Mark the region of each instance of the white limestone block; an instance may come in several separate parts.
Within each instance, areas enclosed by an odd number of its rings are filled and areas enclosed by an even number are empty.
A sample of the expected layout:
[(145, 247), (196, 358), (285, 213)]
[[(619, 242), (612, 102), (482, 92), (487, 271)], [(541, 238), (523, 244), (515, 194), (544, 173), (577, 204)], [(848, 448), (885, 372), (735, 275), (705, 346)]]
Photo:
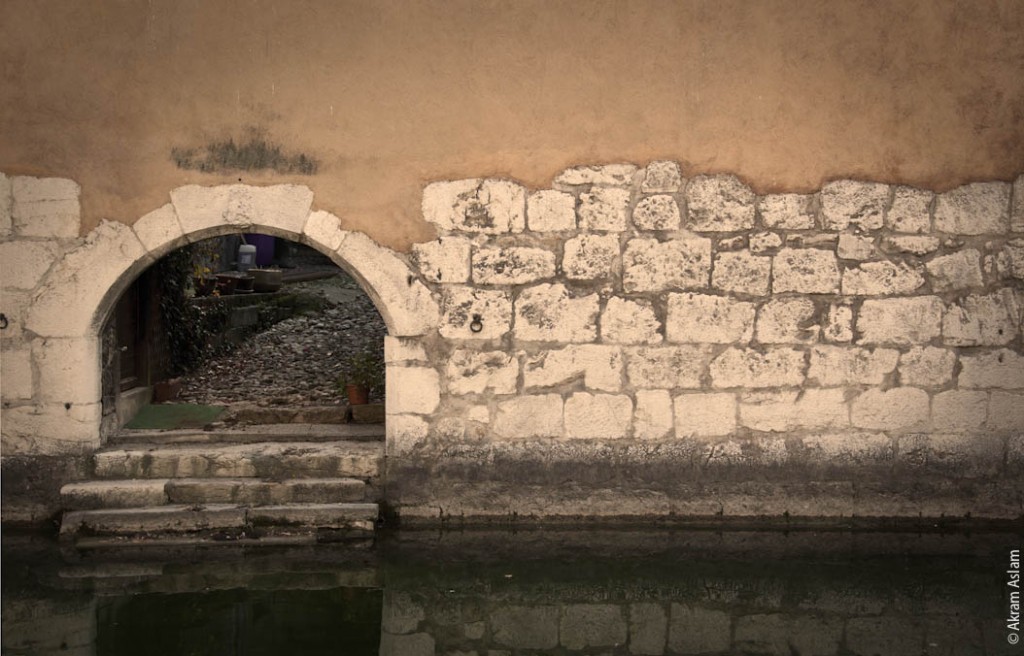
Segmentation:
[(981, 267), (981, 253), (974, 249), (967, 249), (948, 255), (936, 257), (926, 264), (933, 291), (940, 292), (965, 289), (973, 287), (980, 287), (984, 285)]
[(702, 289), (708, 286), (711, 267), (711, 239), (695, 238), (691, 239), (673, 239), (663, 242), (652, 239), (632, 239), (627, 242), (623, 258), (623, 286), (626, 292), (655, 292), (671, 290)]
[[(440, 325), (439, 330), (441, 336), (450, 339), (498, 339), (510, 330), (512, 318), (512, 300), (509, 292), (496, 290), (482, 290), (466, 286), (452, 286), (445, 288), (442, 296)], [(479, 325), (479, 332), (474, 332), (473, 325)], [(479, 324), (473, 323), (479, 317)]]
[(771, 257), (755, 256), (745, 250), (735, 252), (720, 252), (715, 256), (712, 277), (712, 287), (723, 291), (753, 295), (765, 295), (769, 292), (771, 268)]
[(555, 273), (555, 254), (545, 249), (522, 247), (483, 247), (474, 250), (471, 263), (472, 276), (474, 283), (482, 285), (513, 285), (526, 284), (553, 277)]
[(958, 384), (959, 388), (974, 389), (996, 388), (1003, 389), (1024, 389), (1024, 356), (1008, 349), (1003, 348), (993, 351), (960, 355), (961, 370), (958, 376)]
[(956, 353), (951, 350), (928, 346), (917, 346), (900, 355), (898, 367), (901, 383), (918, 387), (939, 387), (948, 385), (952, 382), (954, 369), (957, 360)]
[(563, 171), (554, 178), (553, 185), (556, 189), (571, 189), (578, 186), (591, 185), (598, 187), (629, 187), (638, 169), (634, 164), (607, 164), (605, 165), (577, 166)]
[(583, 230), (613, 232), (620, 232), (626, 229), (630, 194), (629, 190), (612, 188), (596, 188), (590, 192), (580, 195), (580, 203), (577, 209), (579, 229)]
[(741, 301), (726, 297), (692, 293), (669, 294), (668, 301), (668, 314), (666, 324), (666, 338), (668, 342), (683, 343), (748, 343), (753, 335), (755, 312), (755, 305), (749, 302)]
[(294, 235), (302, 235), (312, 205), (313, 193), (308, 187), (296, 185), (274, 185), (265, 187), (237, 184), (212, 187), (193, 185), (183, 186), (171, 191), (171, 200), (184, 233), (189, 236), (202, 232), (197, 238), (205, 238), (212, 235), (266, 228), (281, 230)]
[(498, 403), (491, 429), (493, 435), (500, 438), (520, 438), (561, 437), (563, 430), (563, 398), (557, 394), (547, 394), (545, 395), (523, 395)]
[(679, 228), (681, 220), (680, 211), (676, 201), (671, 195), (659, 194), (641, 199), (634, 208), (632, 213), (633, 223), (638, 229), (658, 231), (675, 230)]
[(617, 275), (620, 265), (620, 251), (618, 234), (582, 234), (564, 242), (562, 269), (565, 276), (571, 280), (590, 280), (605, 279)]
[(735, 395), (727, 393), (696, 393), (675, 396), (673, 409), (676, 437), (680, 438), (730, 435), (735, 431), (737, 422), (737, 401)]
[(1004, 234), (1010, 229), (1010, 200), (1011, 184), (999, 182), (978, 182), (968, 184), (938, 195), (935, 206), (935, 229), (940, 232), (967, 235), (994, 234)]
[(841, 291), (845, 295), (883, 295), (908, 294), (920, 288), (925, 282), (924, 277), (914, 268), (904, 263), (897, 264), (888, 261), (864, 262), (858, 266), (847, 268), (842, 275)]
[(184, 244), (186, 239), (172, 204), (168, 203), (138, 219), (131, 227), (143, 245), (154, 259), (158, 259)]
[(819, 327), (815, 320), (815, 305), (809, 298), (772, 298), (758, 309), (756, 324), (756, 340), (763, 344), (793, 344), (810, 343), (816, 341), (819, 333)]
[(651, 301), (645, 299), (633, 300), (614, 296), (609, 298), (601, 315), (601, 340), (608, 343), (623, 344), (658, 344), (664, 339), (660, 333), (661, 324), (656, 315)]
[(608, 394), (593, 394), (586, 392), (575, 392), (564, 403), (565, 437), (579, 439), (611, 439), (628, 437), (633, 415), (633, 403), (629, 396)]
[(599, 308), (599, 297), (596, 293), (574, 298), (562, 284), (540, 284), (520, 291), (514, 303), (515, 318), (514, 335), (517, 340), (532, 341), (547, 341), (563, 343), (590, 342), (596, 339)]
[(400, 366), (391, 365), (387, 369), (386, 383), (387, 407), (387, 414), (430, 414), (436, 409), (440, 401), (440, 382), (438, 372), (430, 367)]
[(898, 186), (894, 189), (893, 202), (885, 217), (885, 226), (891, 230), (902, 233), (928, 233), (931, 227), (931, 219), (929, 209), (934, 198), (934, 193), (905, 186)]
[(630, 384), (636, 389), (696, 389), (702, 387), (702, 378), (707, 368), (711, 352), (709, 346), (683, 345), (681, 346), (649, 347), (637, 347), (626, 350), (627, 373)]
[(911, 387), (897, 387), (885, 391), (875, 388), (867, 390), (853, 400), (851, 408), (851, 420), (854, 427), (890, 431), (905, 431), (920, 430), (927, 427), (929, 418), (929, 396), (924, 390)]
[(641, 184), (641, 191), (645, 193), (673, 193), (678, 191), (682, 185), (682, 178), (679, 164), (672, 161), (653, 161), (645, 168), (643, 180)]
[(24, 176), (15, 176), (10, 179), (11, 189), (11, 217), (14, 234), (27, 237), (68, 238), (78, 237), (80, 228), (80, 187), (74, 180), (59, 178), (39, 178)]
[(58, 258), (61, 252), (56, 243), (49, 241), (13, 240), (0, 242), (0, 284), (4, 289), (31, 290), (35, 289)]
[(859, 336), (858, 343), (867, 344), (888, 344), (903, 345), (926, 344), (940, 334), (943, 309), (942, 301), (936, 296), (922, 296), (910, 298), (870, 299), (863, 302), (856, 320), (856, 329)]
[(888, 375), (895, 371), (900, 353), (893, 349), (880, 348), (868, 349), (857, 347), (831, 346), (822, 345), (811, 348), (810, 365), (807, 379), (825, 387), (864, 385), (882, 385)]
[(952, 346), (996, 346), (1005, 345), (1015, 341), (1019, 332), (1021, 309), (1013, 292), (1008, 287), (987, 295), (970, 295), (951, 305), (946, 307), (942, 328), (944, 344)]
[(501, 351), (489, 351), (455, 350), (447, 361), (446, 372), (448, 392), (455, 395), (474, 394), (481, 394), (489, 391), (495, 394), (515, 394), (519, 369), (519, 362), (508, 353)]
[(754, 226), (756, 197), (752, 191), (737, 178), (731, 175), (717, 175), (713, 176), (699, 176), (691, 180), (686, 188), (687, 214), (687, 227), (697, 232), (731, 232), (750, 229)]
[(633, 422), (633, 437), (640, 439), (656, 440), (670, 436), (674, 426), (671, 395), (667, 390), (661, 389), (653, 390), (638, 390), (635, 394), (636, 401)]
[(833, 252), (814, 248), (783, 248), (773, 258), (772, 268), (773, 274), (772, 293), (793, 292), (812, 294), (824, 294), (839, 293), (840, 274), (836, 257)]
[(348, 232), (342, 229), (340, 219), (332, 213), (317, 210), (311, 213), (308, 217), (303, 229), (303, 238), (309, 245), (317, 245), (329, 252), (337, 251)]
[(821, 188), (820, 197), (822, 210), (823, 226), (826, 230), (846, 230), (851, 224), (866, 230), (873, 230), (882, 227), (884, 214), (889, 201), (890, 191), (889, 186), (884, 184), (849, 180), (842, 180), (828, 183)]
[(576, 199), (570, 194), (555, 190), (542, 190), (530, 194), (527, 199), (527, 222), (530, 230), (534, 232), (552, 232), (574, 230), (576, 226)]
[(510, 181), (495, 179), (470, 179), (432, 183), (424, 189), (421, 206), (424, 218), (443, 232), (452, 231), (498, 234), (521, 232), (525, 229), (526, 193), (522, 186)]
[(934, 395), (932, 402), (932, 430), (938, 432), (965, 432), (981, 430), (986, 422), (988, 410), (989, 398), (988, 392), (959, 390), (948, 390)]
[(412, 258), (424, 279), (429, 282), (447, 284), (468, 282), (470, 277), (470, 262), (472, 243), (467, 239), (449, 236), (443, 236), (433, 241), (412, 245)]
[(814, 195), (790, 194), (771, 194), (760, 198), (758, 204), (758, 211), (760, 215), (762, 224), (765, 228), (788, 230), (806, 230), (815, 228), (816, 218), (813, 206)]
[(564, 348), (546, 351), (526, 358), (523, 364), (523, 385), (526, 390), (563, 384), (581, 377), (587, 389), (611, 392), (620, 391), (622, 384), (623, 358), (619, 347), (614, 346), (583, 344), (585, 345), (571, 345)]
[(804, 382), (805, 358), (803, 351), (782, 347), (773, 347), (761, 352), (756, 350), (732, 347), (726, 350), (712, 360), (709, 369), (713, 387), (718, 388), (756, 388), (798, 386)]

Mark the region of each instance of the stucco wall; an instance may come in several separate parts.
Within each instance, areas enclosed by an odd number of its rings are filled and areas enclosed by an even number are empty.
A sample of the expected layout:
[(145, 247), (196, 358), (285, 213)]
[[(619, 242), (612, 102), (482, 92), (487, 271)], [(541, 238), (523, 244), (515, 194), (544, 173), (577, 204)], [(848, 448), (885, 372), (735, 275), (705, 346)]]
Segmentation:
[[(72, 178), (83, 186), (83, 235), (105, 218), (130, 223), (163, 202), (167, 190), (186, 184), (296, 182), (313, 188), (319, 207), (340, 216), (345, 226), (401, 251), (433, 235), (417, 212), (422, 185), (433, 180), (497, 176), (543, 188), (561, 169), (580, 163), (684, 159), (689, 173), (735, 173), (759, 192), (813, 191), (829, 179), (850, 177), (943, 190), (974, 180), (1013, 180), (1024, 163), (1024, 38), (1024, 4), (1017, 0), (964, 2), (925, 0), (882, 3), (855, 1), (661, 1), (461, 0), (453, 2), (232, 0), (227, 2), (102, 0), (85, 4), (43, 0), (5, 2), (0, 8), (0, 61), (4, 61), (0, 116), (0, 169), (11, 173)], [(315, 176), (281, 175), (256, 171), (199, 173), (176, 168), (170, 152), (244, 134), (256, 126), (289, 153), (307, 153), (321, 163)]]

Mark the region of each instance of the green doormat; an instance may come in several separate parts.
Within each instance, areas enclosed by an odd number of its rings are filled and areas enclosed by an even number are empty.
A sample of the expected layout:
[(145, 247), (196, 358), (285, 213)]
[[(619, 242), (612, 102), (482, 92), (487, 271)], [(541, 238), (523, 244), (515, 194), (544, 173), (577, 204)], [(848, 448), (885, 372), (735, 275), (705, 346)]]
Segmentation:
[(201, 428), (205, 425), (215, 420), (227, 409), (223, 406), (215, 406), (191, 404), (151, 404), (143, 407), (135, 417), (124, 426), (129, 429), (172, 429)]

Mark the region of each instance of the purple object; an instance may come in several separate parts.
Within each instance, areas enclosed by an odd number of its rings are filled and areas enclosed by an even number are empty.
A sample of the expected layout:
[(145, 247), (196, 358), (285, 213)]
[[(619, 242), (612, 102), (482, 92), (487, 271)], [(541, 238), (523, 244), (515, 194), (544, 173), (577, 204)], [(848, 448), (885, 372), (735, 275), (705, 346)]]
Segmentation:
[(267, 235), (257, 234), (246, 234), (245, 239), (248, 244), (255, 246), (257, 250), (256, 255), (255, 262), (257, 266), (269, 266), (272, 262), (274, 257), (275, 237)]

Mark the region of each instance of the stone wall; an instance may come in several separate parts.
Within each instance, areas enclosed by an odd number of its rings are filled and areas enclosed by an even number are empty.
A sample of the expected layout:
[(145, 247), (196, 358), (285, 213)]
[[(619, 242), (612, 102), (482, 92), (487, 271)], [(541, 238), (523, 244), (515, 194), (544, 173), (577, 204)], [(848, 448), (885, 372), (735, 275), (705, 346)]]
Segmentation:
[(130, 281), (162, 255), (189, 241), (237, 231), (258, 231), (304, 241), (332, 257), (363, 285), (387, 322), (388, 502), (406, 521), (520, 517), (817, 516), (942, 516), (1018, 517), (1024, 492), (1024, 358), (1021, 333), (1024, 269), (1024, 182), (979, 182), (941, 193), (876, 183), (836, 180), (814, 194), (756, 195), (732, 175), (684, 177), (678, 164), (662, 162), (570, 168), (556, 177), (551, 189), (531, 190), (509, 180), (485, 179), (436, 182), (425, 187), (421, 211), (438, 236), (403, 255), (382, 247), (327, 212), (312, 210), (312, 191), (295, 185), (183, 187), (170, 192), (170, 202), (130, 226), (108, 221), (79, 238), (78, 185), (69, 180), (0, 176), (0, 254), (2, 286), (3, 457), (85, 455), (100, 445), (99, 326)]
[(677, 163), (660, 161), (641, 168), (628, 164), (573, 168), (558, 175), (550, 189), (531, 191), (511, 181), (487, 179), (438, 182), (425, 188), (422, 213), (438, 230), (437, 240), (414, 246), (411, 259), (441, 305), (438, 335), (426, 341), (389, 340), (389, 488), (404, 517), (656, 515), (1018, 515), (1021, 511), (1024, 387), (1021, 324), (1024, 291), (1024, 181), (973, 183), (941, 194), (888, 184), (839, 180), (812, 194), (756, 195), (733, 175), (684, 177)]

